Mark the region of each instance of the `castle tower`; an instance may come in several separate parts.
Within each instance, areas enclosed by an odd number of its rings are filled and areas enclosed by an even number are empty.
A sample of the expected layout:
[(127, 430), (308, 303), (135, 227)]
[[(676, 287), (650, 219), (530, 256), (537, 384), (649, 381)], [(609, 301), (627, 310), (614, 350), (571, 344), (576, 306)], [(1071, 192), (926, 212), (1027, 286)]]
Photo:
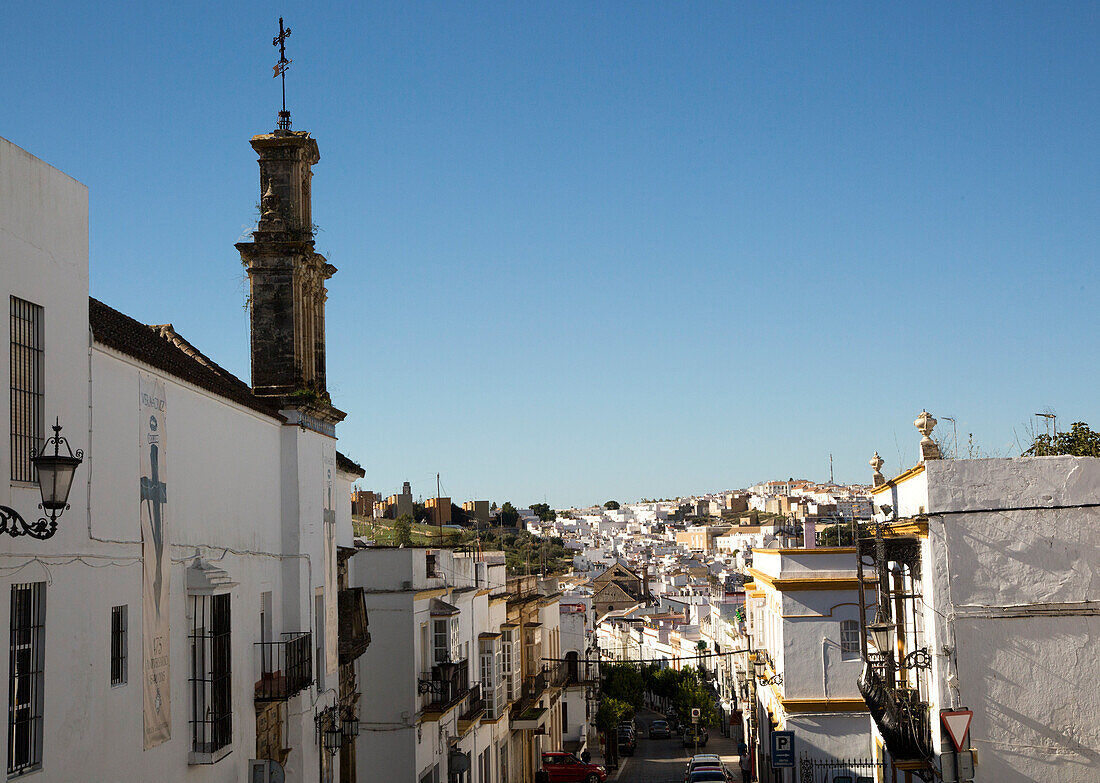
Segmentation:
[(325, 326), (326, 282), (337, 270), (314, 250), (314, 227), (311, 214), (311, 189), (312, 167), (319, 159), (318, 146), (308, 133), (281, 128), (271, 133), (254, 136), (250, 143), (259, 156), (261, 202), (259, 223), (251, 241), (236, 244), (249, 277), (250, 297), (252, 386), (255, 395), (275, 398), (282, 408), (300, 408), (307, 404), (312, 414), (335, 423), (344, 416), (330, 406), (326, 385)]

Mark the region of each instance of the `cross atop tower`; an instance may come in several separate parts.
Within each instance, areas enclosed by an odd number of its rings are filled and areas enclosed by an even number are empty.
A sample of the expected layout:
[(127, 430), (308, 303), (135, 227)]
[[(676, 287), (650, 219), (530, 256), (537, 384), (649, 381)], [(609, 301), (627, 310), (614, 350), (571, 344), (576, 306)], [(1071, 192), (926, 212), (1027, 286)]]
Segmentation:
[(286, 108), (285, 93), (285, 73), (292, 61), (285, 57), (285, 40), (290, 36), (292, 31), (288, 26), (284, 31), (283, 18), (279, 17), (279, 34), (272, 39), (273, 46), (279, 47), (280, 59), (274, 67), (274, 77), (282, 77), (282, 109), (278, 115), (278, 128), (282, 130), (289, 130), (291, 126), (290, 115)]

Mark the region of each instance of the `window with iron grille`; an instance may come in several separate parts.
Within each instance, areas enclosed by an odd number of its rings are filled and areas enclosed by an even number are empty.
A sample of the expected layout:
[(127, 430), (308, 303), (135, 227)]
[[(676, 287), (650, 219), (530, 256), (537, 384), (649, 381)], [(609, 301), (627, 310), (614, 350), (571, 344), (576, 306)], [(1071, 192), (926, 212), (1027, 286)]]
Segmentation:
[(840, 633), (841, 649), (842, 653), (858, 653), (860, 649), (859, 622), (855, 620), (843, 620), (840, 625)]
[(128, 609), (126, 605), (112, 607), (111, 622), (111, 686), (125, 685), (128, 679)]
[(205, 757), (229, 746), (232, 740), (230, 613), (230, 596), (226, 594), (213, 595), (191, 595), (192, 610), (191, 651), (191, 707), (190, 722), (193, 754), (198, 754), (200, 762), (211, 762), (217, 759)]
[(31, 771), (40, 767), (42, 759), (42, 723), (44, 684), (44, 645), (45, 583), (14, 584), (11, 588), (9, 668), (8, 774), (13, 775)]
[(10, 419), (11, 477), (13, 481), (32, 482), (36, 479), (31, 459), (33, 450), (40, 447), (44, 436), (43, 401), (43, 308), (13, 296), (10, 299)]

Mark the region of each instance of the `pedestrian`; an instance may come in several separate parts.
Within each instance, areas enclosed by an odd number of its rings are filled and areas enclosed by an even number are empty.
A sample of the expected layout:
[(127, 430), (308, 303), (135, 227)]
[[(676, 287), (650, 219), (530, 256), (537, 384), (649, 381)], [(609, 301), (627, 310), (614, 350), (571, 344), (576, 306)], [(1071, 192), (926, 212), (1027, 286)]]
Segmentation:
[(581, 761), (585, 764), (589, 764), (591, 759), (591, 755), (587, 747), (581, 752)]
[(751, 758), (746, 750), (740, 757), (739, 764), (742, 776), (742, 783), (751, 783)]

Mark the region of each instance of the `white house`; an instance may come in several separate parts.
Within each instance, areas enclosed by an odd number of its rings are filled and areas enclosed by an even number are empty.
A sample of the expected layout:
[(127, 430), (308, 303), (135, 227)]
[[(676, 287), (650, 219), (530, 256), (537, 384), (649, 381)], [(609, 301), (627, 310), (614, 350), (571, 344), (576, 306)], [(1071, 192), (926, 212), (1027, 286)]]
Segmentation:
[[(335, 424), (344, 416), (327, 402), (323, 357), (312, 354), (309, 379), (296, 375), (304, 359), (294, 351), (275, 362), (264, 340), (253, 340), (253, 368), (310, 392), (292, 400), (272, 384), (256, 391), (220, 367), (167, 325), (146, 326), (88, 297), (87, 191), (82, 185), (6, 141), (0, 139), (0, 293), (10, 310), (2, 333), (13, 349), (0, 371), (10, 415), (0, 417), (0, 514), (7, 528), (44, 534), (32, 458), (55, 422), (81, 460), (53, 537), (0, 536), (0, 627), (8, 628), (0, 669), (8, 695), (8, 727), (1, 741), (9, 777), (31, 774), (41, 781), (99, 780), (228, 781), (251, 779), (251, 758), (282, 762), (288, 780), (332, 780), (341, 760), (320, 747), (326, 728), (338, 755), (348, 745), (336, 729), (357, 695), (340, 691), (337, 546), (351, 544), (349, 487), (363, 471), (336, 452)], [(301, 223), (309, 200), (286, 190), (300, 186), (316, 145), (305, 135), (256, 137), (254, 147), (287, 147), (307, 154), (288, 164), (301, 175), (297, 183), (273, 185), (281, 163), (261, 168), (268, 212), (248, 251), (267, 252), (271, 222), (294, 241), (279, 261), (288, 269), (312, 269), (321, 295), (324, 277), (336, 271), (319, 261)], [(323, 351), (323, 295), (302, 304), (319, 316), (320, 324), (285, 318), (280, 327), (313, 330), (310, 351)], [(272, 295), (295, 296), (268, 281), (253, 293), (253, 329), (269, 327), (263, 306)], [(150, 286), (156, 289), (156, 263), (150, 265)]]
[(756, 661), (766, 664), (756, 686), (756, 714), (752, 720), (761, 780), (770, 768), (770, 736), (772, 731), (792, 731), (797, 753), (823, 761), (871, 755), (868, 712), (856, 684), (861, 670), (859, 589), (855, 548), (755, 549), (751, 583), (746, 585), (748, 625)]
[[(886, 524), (882, 539), (866, 538), (860, 542), (869, 574), (880, 578), (880, 589), (892, 597), (877, 629), (885, 632), (884, 650), (864, 647), (868, 663), (861, 686), (874, 720), (876, 755), (887, 763), (885, 780), (901, 783), (917, 771), (952, 780), (956, 766), (964, 774), (975, 762), (978, 779), (991, 781), (1036, 780), (1059, 783), (1097, 779), (1100, 762), (1100, 731), (1094, 718), (1100, 711), (1100, 595), (1096, 577), (1100, 554), (1100, 459), (1063, 456), (1005, 459), (943, 460), (923, 449), (925, 460), (889, 481), (879, 473), (882, 463), (876, 456), (875, 517)], [(963, 753), (957, 753), (940, 713), (973, 713), (967, 737), (959, 736)], [(936, 421), (929, 416), (923, 422), (929, 432)]]

